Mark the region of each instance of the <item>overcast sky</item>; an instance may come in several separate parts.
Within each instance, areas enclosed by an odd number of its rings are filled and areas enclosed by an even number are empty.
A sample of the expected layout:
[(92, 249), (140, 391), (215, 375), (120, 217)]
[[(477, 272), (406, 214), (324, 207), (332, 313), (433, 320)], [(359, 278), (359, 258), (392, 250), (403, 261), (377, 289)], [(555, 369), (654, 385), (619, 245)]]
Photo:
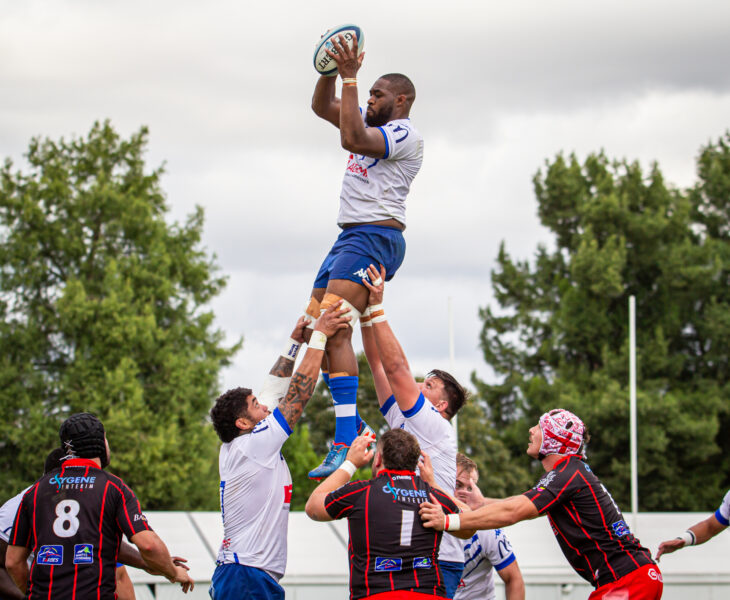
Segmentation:
[(416, 373), (449, 365), (448, 304), (452, 298), (455, 338), (455, 374), (466, 383), (471, 372), (492, 378), (478, 348), (478, 308), (493, 303), (489, 276), (502, 240), (513, 257), (530, 260), (540, 242), (550, 244), (550, 234), (539, 225), (531, 180), (536, 171), (560, 151), (584, 156), (602, 149), (611, 157), (637, 159), (646, 167), (655, 160), (672, 186), (687, 187), (694, 183), (698, 149), (730, 128), (730, 3), (717, 0), (509, 1), (381, 1), (361, 2), (129, 0), (0, 0), (0, 157), (11, 157), (19, 167), (31, 136), (85, 136), (95, 120), (108, 119), (126, 137), (143, 125), (150, 126), (148, 167), (167, 165), (163, 183), (173, 220), (183, 220), (198, 203), (206, 210), (205, 245), (229, 278), (227, 289), (213, 304), (218, 324), (231, 341), (243, 335), (245, 345), (223, 377), (223, 388), (246, 384), (257, 391), (306, 301), (318, 266), (336, 237), (339, 190), (347, 157), (335, 128), (313, 115), (309, 103), (316, 78), (311, 59), (315, 44), (326, 28), (355, 21), (364, 30), (366, 56), (359, 76), (361, 105), (371, 83), (386, 71), (409, 74), (418, 92), (411, 119), (425, 138), (425, 159), (407, 200), (406, 261), (386, 291), (384, 306)]

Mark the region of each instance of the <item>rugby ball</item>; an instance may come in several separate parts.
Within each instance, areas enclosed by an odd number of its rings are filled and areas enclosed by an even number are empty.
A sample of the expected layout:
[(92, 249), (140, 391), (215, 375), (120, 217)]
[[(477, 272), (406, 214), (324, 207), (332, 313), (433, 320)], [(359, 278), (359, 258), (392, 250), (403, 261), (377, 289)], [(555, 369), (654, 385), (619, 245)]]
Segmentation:
[(352, 24), (345, 24), (328, 30), (321, 37), (315, 49), (313, 61), (314, 67), (317, 72), (322, 75), (331, 75), (337, 72), (337, 66), (335, 61), (326, 52), (327, 49), (336, 54), (331, 40), (341, 34), (350, 48), (352, 48), (354, 38), (356, 37), (358, 42), (358, 55), (363, 51), (364, 45), (364, 35), (360, 27)]

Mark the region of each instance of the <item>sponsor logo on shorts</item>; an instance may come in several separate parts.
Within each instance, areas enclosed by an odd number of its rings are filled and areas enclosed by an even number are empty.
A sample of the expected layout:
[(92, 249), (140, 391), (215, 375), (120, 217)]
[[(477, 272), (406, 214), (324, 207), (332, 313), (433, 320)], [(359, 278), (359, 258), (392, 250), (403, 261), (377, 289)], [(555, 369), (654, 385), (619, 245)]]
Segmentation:
[(46, 565), (59, 565), (63, 563), (63, 545), (45, 545), (41, 547), (36, 556), (36, 560), (37, 564)]
[(630, 530), (624, 520), (620, 520), (611, 524), (611, 526), (614, 532), (618, 537), (622, 537), (630, 533)]
[(362, 279), (365, 279), (369, 281), (369, 278), (365, 269), (361, 268), (360, 269), (352, 273), (352, 275), (358, 277)]
[(74, 547), (74, 551), (73, 564), (93, 564), (93, 544), (76, 544)]
[(663, 582), (663, 579), (661, 573), (654, 568), (653, 567), (648, 570), (647, 574), (651, 579), (656, 581)]
[(402, 558), (376, 557), (375, 562), (375, 571), (400, 571), (402, 567)]
[(413, 559), (413, 569), (428, 569), (432, 567), (432, 563), (431, 558), (427, 557), (417, 557)]

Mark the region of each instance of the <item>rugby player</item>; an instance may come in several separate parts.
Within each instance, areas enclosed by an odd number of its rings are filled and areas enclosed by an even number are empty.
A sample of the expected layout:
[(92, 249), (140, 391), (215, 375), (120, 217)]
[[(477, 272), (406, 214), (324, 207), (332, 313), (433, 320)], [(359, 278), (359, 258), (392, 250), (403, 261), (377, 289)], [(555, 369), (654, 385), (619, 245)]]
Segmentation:
[(528, 456), (541, 461), (546, 473), (533, 488), (521, 495), (490, 503), (474, 511), (451, 517), (447, 524), (440, 506), (431, 502), (421, 504), (420, 514), (425, 524), (438, 530), (457, 530), (461, 528), (496, 529), (546, 514), (561, 549), (575, 571), (596, 588), (588, 599), (629, 598), (633, 600), (658, 600), (662, 594), (662, 576), (650, 553), (631, 532), (615, 502), (585, 461), (585, 450), (589, 437), (586, 427), (578, 417), (567, 410), (555, 409), (543, 414), (536, 425), (529, 430)]
[[(369, 449), (370, 437), (360, 436), (354, 441), (343, 464), (314, 490), (306, 504), (306, 513), (312, 519), (323, 522), (347, 517), (349, 530), (350, 600), (373, 597), (379, 600), (421, 600), (425, 595), (445, 597), (444, 581), (438, 558), (438, 550), (441, 539), (439, 533), (424, 527), (417, 515), (419, 503), (430, 497), (451, 514), (458, 513), (458, 507), (446, 494), (422, 480), (415, 472), (421, 455), (421, 450), (415, 437), (402, 429), (395, 429), (385, 433), (377, 443), (375, 451)], [(364, 466), (373, 458), (373, 477), (367, 480), (348, 483), (357, 468)]]
[[(6, 554), (6, 567), (16, 584), (29, 599), (60, 600), (70, 598), (96, 598), (100, 600), (115, 599), (117, 558), (123, 534), (137, 546), (145, 562), (173, 583), (180, 583), (184, 592), (192, 590), (194, 583), (184, 567), (175, 564), (162, 540), (150, 528), (134, 493), (121, 479), (102, 470), (109, 464), (110, 452), (103, 424), (91, 413), (76, 413), (61, 424), (59, 434), (66, 456), (60, 469), (45, 475), (26, 491), (20, 502)], [(35, 557), (30, 570), (26, 561), (32, 551)]]
[[(390, 279), (400, 266), (405, 256), (405, 202), (411, 183), (420, 169), (423, 158), (423, 138), (408, 118), (416, 95), (414, 84), (407, 76), (395, 73), (383, 75), (370, 87), (366, 110), (359, 109), (356, 77), (364, 56), (357, 56), (357, 42), (350, 48), (335, 41), (336, 54), (331, 53), (343, 82), (341, 98), (335, 96), (336, 76), (321, 76), (316, 84), (312, 100), (312, 107), (316, 115), (339, 128), (342, 148), (350, 152), (342, 184), (337, 222), (342, 230), (317, 273), (306, 314), (315, 319), (323, 309), (342, 298), (351, 311), (353, 327), (367, 304), (368, 291), (361, 282), (370, 263), (385, 264)], [(333, 445), (322, 463), (308, 474), (312, 479), (321, 479), (332, 473), (344, 460), (351, 441), (359, 434), (369, 430), (357, 413), (358, 364), (351, 342), (352, 328), (346, 328), (333, 336), (328, 342), (322, 373), (330, 388), (335, 410), (335, 436)]]
[(705, 543), (726, 529), (730, 524), (730, 491), (728, 491), (724, 497), (720, 506), (714, 514), (690, 527), (685, 533), (674, 539), (665, 541), (660, 544), (656, 557), (657, 562), (662, 555), (672, 553), (686, 546), (697, 545)]
[[(525, 587), (523, 578), (510, 543), (502, 529), (477, 531), (469, 540), (464, 541), (464, 553), (465, 563), (464, 572), (455, 596), (455, 600), (496, 600), (496, 595), (493, 574), (495, 570), (504, 583), (506, 600), (525, 600)], [(486, 501), (477, 484), (479, 475), (476, 463), (460, 452), (457, 456), (457, 473), (455, 497), (469, 506), (472, 511), (485, 505)]]
[[(457, 451), (456, 434), (450, 422), (466, 401), (466, 391), (450, 374), (440, 370), (433, 370), (422, 383), (417, 383), (412, 374), (406, 357), (386, 318), (382, 303), (386, 273), (382, 264), (380, 273), (370, 264), (367, 273), (369, 279), (363, 279), (363, 285), (369, 290), (368, 309), (361, 319), (361, 328), (364, 349), (372, 372), (380, 409), (391, 429), (403, 428), (415, 436), (422, 450), (430, 456), (433, 467), (435, 484), (447, 493), (454, 493), (456, 480), (456, 457)], [(444, 577), (447, 597), (453, 598), (464, 568), (464, 553), (461, 541), (451, 536), (445, 536), (440, 547), (439, 560)]]
[(315, 388), (327, 338), (348, 325), (349, 317), (339, 301), (327, 309), (316, 321), (306, 354), (296, 372), (292, 375), (295, 360), (307, 321), (299, 318), (285, 350), (269, 374), (290, 381), (286, 394), (272, 412), (254, 396), (249, 388), (234, 388), (219, 397), (210, 412), (213, 425), (222, 442), (219, 458), (221, 512), (225, 531), (210, 589), (213, 600), (254, 599), (284, 600), (284, 591), (278, 582), (286, 569), (288, 519), (292, 493), (292, 479), (281, 449), (298, 421)]

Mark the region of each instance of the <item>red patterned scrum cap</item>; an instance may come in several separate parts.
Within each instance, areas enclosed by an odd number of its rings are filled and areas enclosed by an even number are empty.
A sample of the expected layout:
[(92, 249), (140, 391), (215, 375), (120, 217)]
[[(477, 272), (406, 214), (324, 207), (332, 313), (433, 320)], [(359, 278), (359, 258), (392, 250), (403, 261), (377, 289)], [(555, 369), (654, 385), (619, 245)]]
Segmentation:
[(585, 458), (585, 451), (584, 438), (586, 431), (585, 425), (575, 414), (563, 409), (555, 409), (545, 413), (540, 417), (539, 422), (543, 437), (539, 453), (545, 456), (552, 454), (568, 455), (579, 454)]

